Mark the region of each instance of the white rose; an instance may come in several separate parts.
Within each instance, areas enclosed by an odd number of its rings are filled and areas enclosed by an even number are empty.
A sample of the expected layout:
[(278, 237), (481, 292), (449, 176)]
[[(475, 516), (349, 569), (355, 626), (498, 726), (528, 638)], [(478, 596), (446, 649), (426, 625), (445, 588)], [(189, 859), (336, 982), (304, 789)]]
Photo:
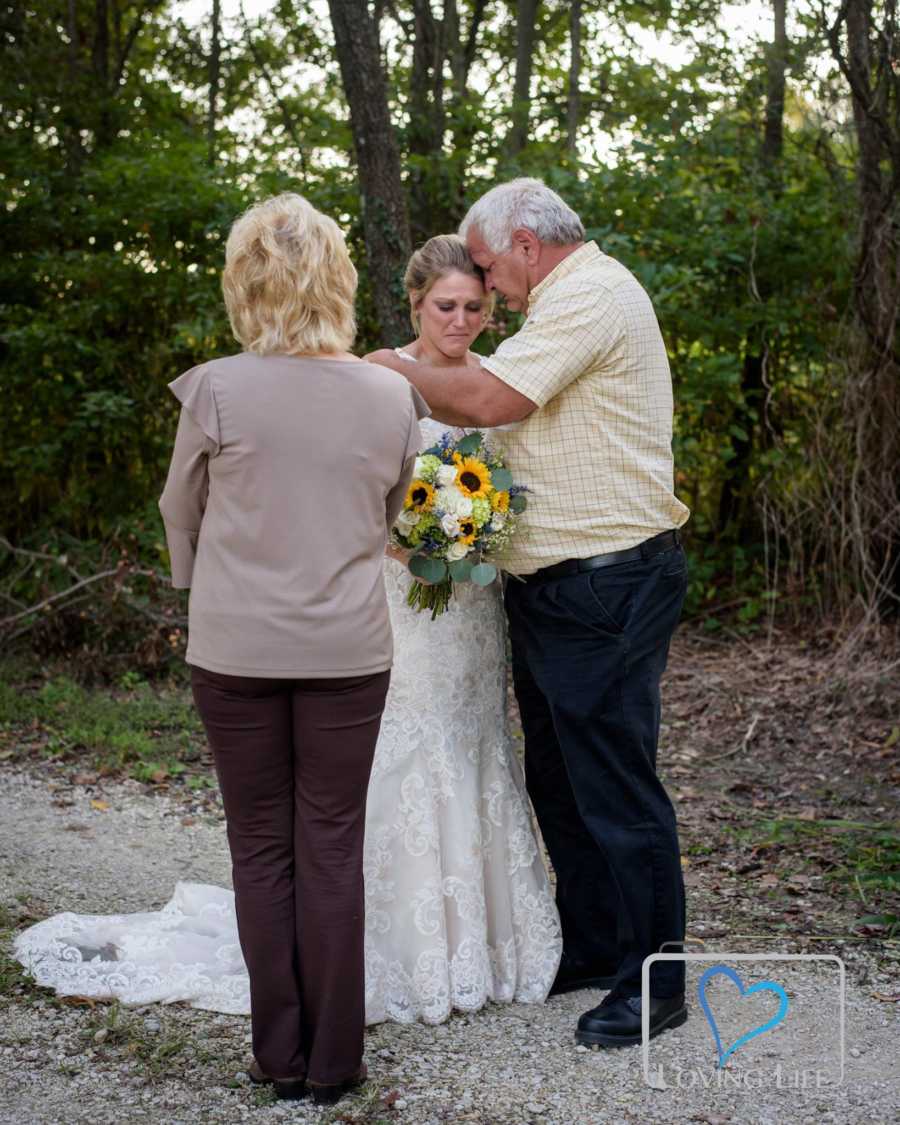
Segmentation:
[(435, 503), (440, 510), (458, 517), (466, 517), (472, 515), (472, 500), (454, 486), (440, 487), (435, 493)]
[(459, 535), (460, 529), (458, 520), (453, 514), (446, 514), (442, 517), (441, 524), (441, 528), (448, 537), (454, 538)]
[(446, 553), (447, 560), (450, 562), (458, 561), (466, 556), (471, 548), (470, 545), (460, 542), (456, 542), (451, 544)]
[(398, 516), (394, 524), (402, 533), (406, 534), (417, 525), (421, 517), (419, 513), (407, 510), (403, 510)]
[(455, 465), (442, 464), (436, 474), (436, 481), (439, 486), (446, 487), (455, 483), (457, 471)]

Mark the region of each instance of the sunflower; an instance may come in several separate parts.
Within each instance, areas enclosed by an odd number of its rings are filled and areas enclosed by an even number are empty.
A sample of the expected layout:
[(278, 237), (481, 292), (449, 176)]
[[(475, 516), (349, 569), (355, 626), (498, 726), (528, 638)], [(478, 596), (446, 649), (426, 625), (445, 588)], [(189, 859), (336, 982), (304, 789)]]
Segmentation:
[(456, 482), (463, 494), (472, 498), (487, 498), (491, 479), (490, 472), (486, 465), (478, 459), (469, 457), (457, 462), (457, 473)]
[(509, 509), (510, 497), (508, 491), (497, 491), (492, 495), (491, 500), (493, 509), (502, 513), (506, 513)]
[(411, 484), (408, 490), (405, 501), (406, 508), (418, 512), (425, 512), (431, 508), (433, 502), (434, 490), (433, 486), (424, 480), (416, 479)]
[(469, 545), (475, 542), (477, 534), (477, 528), (473, 519), (465, 518), (460, 521), (460, 534), (458, 538), (459, 542)]

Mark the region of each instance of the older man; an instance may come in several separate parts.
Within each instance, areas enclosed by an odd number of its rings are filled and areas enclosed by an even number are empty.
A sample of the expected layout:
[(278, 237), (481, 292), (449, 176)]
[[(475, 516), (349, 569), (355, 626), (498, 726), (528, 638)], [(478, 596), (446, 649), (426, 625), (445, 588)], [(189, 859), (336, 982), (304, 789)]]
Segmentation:
[[(656, 772), (661, 677), (687, 585), (686, 565), (677, 530), (689, 514), (673, 493), (671, 379), (664, 345), (650, 299), (629, 270), (585, 239), (582, 222), (561, 198), (536, 179), (519, 179), (492, 189), (472, 207), (459, 229), (490, 288), (501, 292), (511, 309), (528, 313), (523, 327), (476, 367), (448, 374), (380, 351), (375, 358), (403, 373), (423, 394), (437, 420), (470, 427), (503, 426), (502, 443), (515, 478), (530, 488), (527, 524), (498, 561), (513, 577), (506, 586), (515, 689), (522, 716), (528, 789), (555, 869), (565, 949), (555, 991), (593, 985), (613, 987), (600, 1005), (581, 1016), (575, 1038), (585, 1044), (611, 1046), (641, 1041), (641, 962), (666, 944), (677, 950), (684, 936), (684, 894), (674, 810)], [(654, 965), (651, 974), (651, 1035), (685, 1021), (683, 965), (671, 962)]]

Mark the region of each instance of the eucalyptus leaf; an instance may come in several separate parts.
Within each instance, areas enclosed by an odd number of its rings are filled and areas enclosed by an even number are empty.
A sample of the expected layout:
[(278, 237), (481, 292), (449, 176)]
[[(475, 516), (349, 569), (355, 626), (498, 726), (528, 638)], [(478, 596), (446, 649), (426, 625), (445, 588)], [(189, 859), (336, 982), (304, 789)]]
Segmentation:
[(454, 582), (465, 582), (470, 579), (473, 568), (473, 563), (467, 559), (461, 559), (448, 564), (449, 573)]
[(471, 581), (480, 586), (488, 586), (497, 578), (497, 569), (493, 565), (486, 563), (480, 563), (472, 568), (471, 575)]
[(426, 581), (432, 583), (438, 583), (448, 577), (447, 565), (441, 560), (437, 559), (428, 559), (423, 569), (422, 577)]
[(482, 444), (483, 436), (480, 431), (474, 431), (461, 439), (456, 446), (457, 451), (463, 456), (469, 456), (474, 454), (478, 451)]
[(418, 554), (411, 557), (408, 564), (408, 568), (415, 577), (421, 578), (425, 577), (425, 568), (430, 560), (424, 554)]
[(510, 498), (510, 510), (515, 513), (520, 513), (526, 510), (528, 502), (526, 496), (520, 493)]
[(498, 491), (506, 491), (512, 486), (513, 478), (509, 470), (505, 468), (498, 468), (491, 471), (491, 482), (494, 488)]

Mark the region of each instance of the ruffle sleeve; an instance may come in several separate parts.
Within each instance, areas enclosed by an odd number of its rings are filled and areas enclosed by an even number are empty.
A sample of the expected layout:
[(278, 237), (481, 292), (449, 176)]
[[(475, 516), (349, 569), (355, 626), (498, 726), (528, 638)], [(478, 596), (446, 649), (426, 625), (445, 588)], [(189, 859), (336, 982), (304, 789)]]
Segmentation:
[(214, 445), (209, 455), (215, 456), (220, 451), (221, 437), (218, 412), (209, 364), (203, 364), (189, 370), (167, 385), (196, 424)]
[(386, 514), (388, 532), (402, 509), (406, 492), (412, 479), (416, 456), (422, 447), (422, 433), (418, 421), (430, 414), (430, 409), (422, 395), (410, 384), (409, 389), (411, 397), (406, 444), (400, 476), (397, 482), (387, 495), (386, 502)]
[(406, 450), (404, 456), (404, 462), (413, 456), (419, 453), (422, 447), (422, 435), (418, 424), (421, 419), (430, 416), (431, 410), (423, 396), (411, 383), (409, 387), (412, 400), (412, 412), (408, 434)]

